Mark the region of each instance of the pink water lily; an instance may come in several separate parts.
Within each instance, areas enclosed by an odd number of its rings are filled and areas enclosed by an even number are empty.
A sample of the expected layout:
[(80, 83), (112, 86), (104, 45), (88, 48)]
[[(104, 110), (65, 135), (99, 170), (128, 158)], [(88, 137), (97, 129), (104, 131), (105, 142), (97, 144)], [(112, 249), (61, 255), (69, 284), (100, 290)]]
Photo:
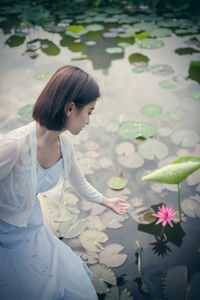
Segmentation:
[(157, 222), (155, 223), (158, 224), (162, 222), (162, 226), (165, 227), (168, 222), (170, 226), (173, 227), (173, 225), (171, 221), (173, 221), (177, 222), (179, 220), (174, 217), (173, 217), (176, 213), (176, 212), (173, 208), (172, 206), (168, 207), (163, 204), (162, 207), (158, 207), (159, 211), (156, 213), (155, 213), (151, 215), (155, 216), (159, 218)]

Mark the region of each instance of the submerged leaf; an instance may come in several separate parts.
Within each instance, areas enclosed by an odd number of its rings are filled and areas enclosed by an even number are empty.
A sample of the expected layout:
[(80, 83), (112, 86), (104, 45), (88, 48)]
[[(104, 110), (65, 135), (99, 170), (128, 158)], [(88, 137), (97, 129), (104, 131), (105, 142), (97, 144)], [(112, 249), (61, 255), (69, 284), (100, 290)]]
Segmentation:
[(95, 288), (96, 292), (100, 294), (108, 292), (109, 290), (106, 284), (107, 283), (111, 284), (112, 285), (116, 285), (116, 277), (114, 273), (111, 269), (106, 266), (102, 264), (96, 264), (90, 267), (90, 268), (93, 274), (92, 281)]
[(99, 259), (100, 263), (104, 264), (111, 267), (117, 267), (121, 265), (125, 262), (127, 258), (127, 254), (122, 254), (118, 253), (120, 252), (125, 248), (119, 244), (114, 243), (116, 244), (111, 244), (105, 247), (103, 251), (99, 254)]

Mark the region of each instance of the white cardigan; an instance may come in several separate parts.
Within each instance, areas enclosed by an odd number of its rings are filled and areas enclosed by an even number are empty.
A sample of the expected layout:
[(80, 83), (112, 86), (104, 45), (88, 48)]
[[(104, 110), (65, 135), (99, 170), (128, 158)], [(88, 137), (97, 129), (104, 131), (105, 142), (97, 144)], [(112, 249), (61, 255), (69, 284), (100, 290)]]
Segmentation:
[[(27, 225), (28, 218), (34, 204), (37, 188), (37, 150), (36, 127), (36, 122), (34, 121), (27, 125), (11, 131), (0, 140), (0, 219), (14, 226), (22, 227)], [(59, 136), (64, 164), (64, 169), (57, 184), (53, 189), (54, 191), (56, 187), (56, 193), (58, 201), (62, 203), (65, 189), (68, 179), (72, 186), (80, 195), (84, 199), (97, 203), (102, 203), (103, 195), (97, 191), (94, 187), (89, 184), (80, 169), (75, 159), (73, 146), (65, 132)]]

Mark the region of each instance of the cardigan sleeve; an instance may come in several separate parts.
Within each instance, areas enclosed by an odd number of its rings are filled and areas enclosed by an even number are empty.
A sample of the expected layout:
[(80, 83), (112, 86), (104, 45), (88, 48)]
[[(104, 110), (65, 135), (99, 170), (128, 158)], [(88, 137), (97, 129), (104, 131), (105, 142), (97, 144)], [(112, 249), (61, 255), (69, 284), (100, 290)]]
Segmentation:
[(103, 196), (100, 192), (99, 192), (87, 181), (78, 164), (75, 158), (73, 147), (72, 144), (71, 166), (69, 176), (69, 181), (72, 186), (81, 197), (91, 202), (98, 203), (100, 204), (102, 202)]
[(4, 179), (6, 176), (10, 174), (16, 163), (18, 155), (18, 145), (16, 140), (8, 138), (4, 138), (0, 140), (0, 181)]

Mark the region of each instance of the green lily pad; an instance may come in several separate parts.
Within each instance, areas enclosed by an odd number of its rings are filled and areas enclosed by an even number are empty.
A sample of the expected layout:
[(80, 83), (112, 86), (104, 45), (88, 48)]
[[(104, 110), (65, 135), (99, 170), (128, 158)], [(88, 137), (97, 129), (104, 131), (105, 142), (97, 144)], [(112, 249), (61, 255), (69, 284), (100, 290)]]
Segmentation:
[(149, 62), (149, 58), (146, 56), (142, 54), (138, 53), (134, 53), (130, 55), (129, 58), (129, 62), (132, 64), (136, 62), (143, 62), (147, 63)]
[(79, 25), (72, 25), (68, 27), (67, 26), (66, 30), (72, 32), (73, 33), (77, 33), (75, 34), (79, 33), (85, 29), (83, 26)]
[(151, 66), (151, 70), (152, 74), (157, 75), (169, 75), (173, 73), (174, 73), (174, 72), (173, 68), (169, 65), (165, 64), (156, 64)]
[(115, 274), (111, 269), (104, 265), (100, 264), (96, 264), (90, 267), (90, 268), (93, 274), (92, 281), (95, 288), (96, 292), (100, 294), (107, 293), (109, 290), (106, 284), (107, 283), (111, 284), (112, 285), (116, 285), (116, 278)]
[(96, 24), (90, 24), (92, 25), (87, 25), (85, 28), (89, 31), (94, 31), (95, 32), (104, 30), (104, 27), (102, 25)]
[(122, 223), (124, 220), (124, 216), (120, 215), (117, 214), (111, 211), (108, 211), (104, 212), (104, 213), (101, 218), (102, 221), (105, 226), (113, 229), (120, 228), (122, 227)]
[(41, 45), (40, 47), (42, 52), (43, 52), (48, 55), (54, 56), (59, 54), (60, 52), (59, 46), (58, 48), (53, 42), (52, 42), (47, 39), (43, 39), (42, 41), (41, 39)]
[(141, 207), (137, 209), (134, 208), (130, 213), (131, 217), (137, 222), (140, 224), (150, 224), (156, 221), (156, 217), (152, 216), (152, 213), (154, 213), (154, 210), (152, 208), (146, 207)]
[(148, 72), (151, 70), (147, 67), (143, 66), (139, 66), (139, 67), (132, 68), (132, 72), (137, 73), (141, 73)]
[(16, 47), (24, 43), (25, 40), (25, 36), (13, 35), (11, 36), (6, 40), (5, 44), (6, 44), (11, 47)]
[(200, 61), (192, 61), (190, 62), (189, 71), (189, 76), (192, 80), (197, 81), (200, 85)]
[(126, 288), (122, 291), (120, 295), (119, 296), (119, 291), (117, 287), (112, 287), (109, 292), (109, 293), (106, 294), (105, 299), (106, 300), (133, 300), (133, 296), (132, 298), (130, 291)]
[(41, 81), (45, 80), (49, 80), (53, 74), (54, 73), (48, 72), (40, 72), (42, 73), (38, 73), (34, 75), (34, 78), (38, 80), (43, 80)]
[(96, 42), (94, 41), (86, 41), (85, 45), (86, 44), (88, 46), (92, 46), (96, 45)]
[(100, 32), (88, 32), (85, 36), (85, 38), (89, 40), (93, 39), (97, 39), (100, 38), (101, 35)]
[(199, 137), (198, 134), (191, 130), (190, 130), (181, 129), (174, 132), (171, 137), (172, 142), (176, 145), (180, 145), (184, 147), (191, 147), (195, 146), (198, 142), (199, 141)]
[(127, 254), (123, 254), (119, 253), (125, 248), (121, 245), (116, 243), (112, 244), (110, 244), (104, 248), (104, 249), (99, 255), (99, 262), (110, 267), (117, 267), (121, 265), (125, 262), (127, 258)]
[(164, 47), (165, 43), (164, 45), (164, 42), (158, 39), (147, 38), (143, 40), (137, 40), (137, 43), (140, 48), (149, 49), (154, 49)]
[(75, 42), (69, 45), (69, 50), (73, 52), (79, 52), (83, 51), (84, 47), (85, 49), (85, 44), (81, 42), (77, 42), (75, 43)]
[(128, 181), (126, 177), (121, 174), (120, 174), (113, 176), (108, 180), (107, 185), (112, 189), (116, 190), (120, 190), (122, 189), (127, 185)]
[(131, 44), (130, 43), (122, 42), (117, 44), (119, 45), (118, 46), (122, 48), (126, 48), (130, 46)]
[(86, 220), (84, 219), (83, 219), (76, 221), (75, 219), (74, 222), (61, 222), (63, 223), (59, 224), (58, 231), (62, 237), (67, 238), (74, 238), (78, 236), (85, 230), (86, 226)]
[(179, 48), (175, 50), (175, 54), (176, 53), (180, 55), (190, 55), (194, 53), (199, 53), (200, 51), (197, 50), (193, 48), (189, 47), (185, 48)]
[(120, 47), (114, 47), (110, 48), (106, 48), (106, 53), (113, 54), (122, 53), (123, 51), (124, 50)]
[(150, 37), (162, 38), (163, 37), (170, 37), (172, 35), (173, 31), (171, 29), (161, 28), (155, 28), (155, 30), (154, 28), (150, 34)]
[(196, 162), (191, 161), (187, 162), (174, 164), (171, 164), (161, 168), (153, 170), (153, 171), (145, 175), (143, 175), (141, 179), (144, 181), (155, 181), (163, 183), (173, 184), (177, 184), (181, 182), (187, 177), (195, 171), (200, 168), (200, 162)]
[(99, 252), (103, 250), (104, 249), (101, 244), (101, 243), (105, 243), (108, 239), (108, 236), (103, 232), (95, 230), (87, 230), (82, 233), (81, 232), (80, 239), (81, 243), (83, 247), (87, 250), (94, 252)]
[(196, 91), (194, 91), (191, 93), (191, 97), (196, 100), (199, 101), (200, 101), (200, 90)]
[(160, 87), (168, 89), (173, 89), (177, 87), (177, 85), (168, 80), (164, 80), (159, 82)]
[(148, 31), (137, 34), (132, 34), (130, 35), (136, 39), (141, 40), (145, 39), (149, 37), (152, 31), (153, 30), (148, 30)]
[(156, 158), (160, 160), (161, 159), (165, 158), (169, 153), (167, 146), (163, 143), (157, 140), (153, 139), (149, 139), (139, 144), (138, 148), (138, 152), (146, 159), (153, 160)]
[(30, 24), (37, 25), (42, 25), (48, 18), (50, 14), (50, 12), (42, 7), (43, 6), (39, 5), (35, 7), (27, 6), (23, 13), (20, 14), (20, 19), (25, 20)]
[(183, 43), (186, 43), (184, 44), (193, 45), (200, 46), (200, 42), (196, 37), (192, 37), (194, 38), (191, 38)]
[(152, 137), (155, 133), (156, 131), (152, 124), (151, 124), (147, 122), (143, 122), (139, 123), (130, 121), (125, 121), (120, 124), (118, 132), (120, 136), (121, 136), (126, 139), (133, 140), (131, 139), (144, 138), (144, 139)]
[(148, 104), (144, 106), (143, 106), (141, 110), (141, 113), (148, 116), (153, 117), (159, 115), (160, 113), (161, 115), (162, 109), (159, 105), (152, 104)]
[(80, 56), (79, 56), (71, 58), (71, 61), (75, 61), (88, 59), (88, 55), (82, 55)]
[(32, 116), (33, 104), (28, 104), (28, 105), (21, 107), (18, 112), (18, 115), (29, 121), (32, 121)]
[(156, 26), (158, 25), (156, 25), (152, 23), (146, 22), (142, 22), (134, 24), (133, 28), (139, 29), (142, 30), (151, 30), (158, 27)]

